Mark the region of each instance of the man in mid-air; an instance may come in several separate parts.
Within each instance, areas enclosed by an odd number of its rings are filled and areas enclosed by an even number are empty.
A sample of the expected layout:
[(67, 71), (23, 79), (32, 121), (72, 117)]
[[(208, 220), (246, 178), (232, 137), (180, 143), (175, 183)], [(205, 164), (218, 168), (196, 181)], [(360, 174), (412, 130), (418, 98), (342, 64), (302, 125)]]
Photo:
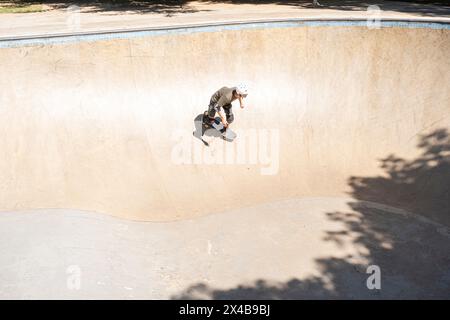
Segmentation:
[(243, 100), (248, 94), (247, 86), (244, 84), (239, 84), (238, 86), (230, 88), (226, 87), (223, 87), (214, 93), (211, 98), (208, 110), (204, 112), (203, 118), (204, 124), (211, 125), (214, 121), (217, 112), (224, 127), (227, 128), (229, 124), (233, 122), (234, 118), (232, 111), (232, 102), (237, 99), (239, 100), (241, 108), (244, 108)]

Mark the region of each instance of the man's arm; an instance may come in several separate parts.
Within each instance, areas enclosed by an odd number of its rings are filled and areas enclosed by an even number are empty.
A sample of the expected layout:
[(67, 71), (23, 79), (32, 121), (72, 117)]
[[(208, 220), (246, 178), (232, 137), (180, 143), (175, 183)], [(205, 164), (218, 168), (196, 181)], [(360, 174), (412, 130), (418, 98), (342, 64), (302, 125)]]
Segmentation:
[(216, 111), (219, 115), (219, 116), (221, 119), (222, 124), (226, 127), (228, 126), (228, 124), (226, 120), (226, 117), (223, 111), (222, 112), (222, 108), (220, 108), (217, 110)]
[(222, 110), (222, 109), (217, 102), (213, 108), (215, 112), (214, 115), (215, 118), (217, 114), (220, 118), (222, 123), (226, 128), (228, 124), (226, 120), (226, 116)]
[(219, 115), (219, 116), (221, 119), (222, 124), (226, 127), (228, 126), (228, 124), (226, 120), (226, 117), (223, 111), (222, 112), (222, 107), (225, 103), (225, 97), (223, 96), (218, 100), (217, 105), (216, 111)]
[(240, 95), (239, 98), (240, 108), (244, 108), (243, 99), (242, 95), (241, 97)]

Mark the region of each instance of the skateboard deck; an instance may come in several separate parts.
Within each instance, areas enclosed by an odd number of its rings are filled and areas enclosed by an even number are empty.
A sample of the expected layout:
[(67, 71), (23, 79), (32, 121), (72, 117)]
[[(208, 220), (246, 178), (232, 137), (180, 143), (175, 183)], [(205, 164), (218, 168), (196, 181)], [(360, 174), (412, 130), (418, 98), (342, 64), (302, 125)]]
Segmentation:
[(225, 128), (224, 125), (216, 120), (211, 125), (213, 128), (220, 132), (223, 139), (227, 141), (232, 141), (237, 137), (236, 133), (229, 128)]

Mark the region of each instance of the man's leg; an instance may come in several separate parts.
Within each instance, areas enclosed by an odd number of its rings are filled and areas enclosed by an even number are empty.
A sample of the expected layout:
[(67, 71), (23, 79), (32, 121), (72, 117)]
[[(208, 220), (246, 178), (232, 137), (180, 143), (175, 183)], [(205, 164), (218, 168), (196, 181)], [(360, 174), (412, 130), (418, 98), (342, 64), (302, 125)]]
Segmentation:
[(214, 119), (215, 117), (216, 111), (217, 113), (217, 108), (216, 103), (215, 103), (212, 101), (211, 100), (208, 108), (208, 113), (210, 118)]
[(205, 112), (204, 117), (204, 123), (209, 124), (214, 120), (216, 112), (215, 105), (212, 101), (211, 101), (208, 107), (208, 110)]
[(226, 115), (226, 119), (229, 124), (231, 124), (234, 120), (234, 114), (232, 112), (232, 106), (231, 104), (229, 105), (224, 106), (224, 110)]

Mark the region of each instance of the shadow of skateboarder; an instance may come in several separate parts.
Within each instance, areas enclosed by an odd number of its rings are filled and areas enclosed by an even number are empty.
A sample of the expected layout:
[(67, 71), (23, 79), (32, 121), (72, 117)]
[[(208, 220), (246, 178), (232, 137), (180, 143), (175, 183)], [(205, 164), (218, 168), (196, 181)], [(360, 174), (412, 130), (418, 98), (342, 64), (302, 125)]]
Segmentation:
[(225, 128), (221, 122), (220, 117), (216, 117), (212, 123), (208, 123), (204, 120), (209, 118), (204, 116), (204, 114), (200, 114), (195, 117), (194, 121), (194, 125), (195, 129), (193, 133), (194, 137), (195, 137), (202, 141), (205, 146), (209, 146), (209, 143), (203, 139), (203, 136), (214, 137), (220, 137), (226, 141), (231, 142), (236, 138), (236, 134), (230, 129)]

